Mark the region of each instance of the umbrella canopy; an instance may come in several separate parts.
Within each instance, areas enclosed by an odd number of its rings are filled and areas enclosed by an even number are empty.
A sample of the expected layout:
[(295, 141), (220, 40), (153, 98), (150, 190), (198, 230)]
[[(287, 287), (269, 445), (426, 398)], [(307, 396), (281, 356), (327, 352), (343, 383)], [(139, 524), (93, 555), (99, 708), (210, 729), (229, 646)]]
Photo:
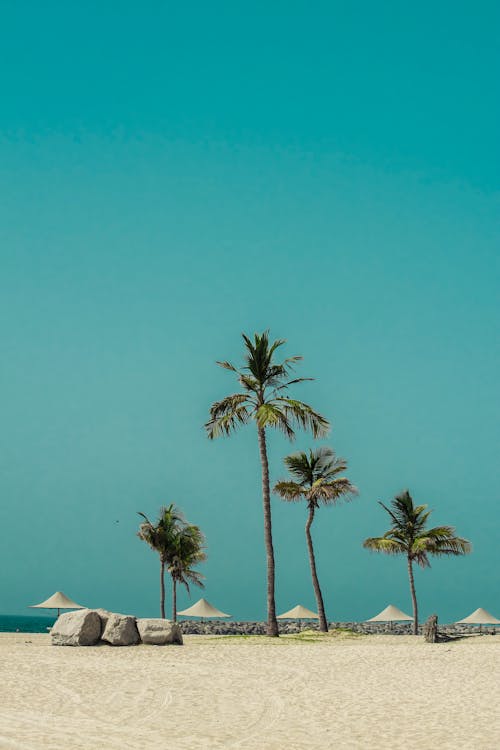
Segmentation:
[(365, 622), (385, 622), (406, 621), (410, 621), (414, 618), (406, 614), (396, 607), (394, 605), (390, 604), (383, 610), (379, 614), (369, 619)]
[(456, 622), (459, 624), (500, 624), (500, 620), (495, 617), (489, 612), (482, 608), (478, 608), (468, 616), (461, 620)]
[(319, 619), (319, 615), (316, 613), (306, 608), (299, 604), (290, 610), (282, 614), (277, 616), (277, 619)]
[(59, 609), (82, 609), (86, 607), (78, 604), (70, 599), (61, 591), (56, 591), (53, 595), (43, 602), (36, 605), (30, 605), (31, 608), (36, 608), (57, 609), (59, 614)]
[(190, 607), (182, 611), (178, 611), (177, 614), (179, 615), (204, 618), (222, 618), (231, 617), (231, 615), (225, 613), (212, 606), (206, 599), (202, 598), (200, 600)]

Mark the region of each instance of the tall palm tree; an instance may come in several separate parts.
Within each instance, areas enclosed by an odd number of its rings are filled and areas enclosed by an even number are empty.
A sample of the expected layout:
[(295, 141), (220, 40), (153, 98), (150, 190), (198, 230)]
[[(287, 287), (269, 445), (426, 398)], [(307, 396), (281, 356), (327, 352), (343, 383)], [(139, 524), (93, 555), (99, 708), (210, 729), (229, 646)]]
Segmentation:
[(245, 347), (245, 365), (239, 369), (225, 360), (216, 364), (236, 374), (241, 390), (213, 404), (210, 409), (210, 418), (205, 426), (210, 439), (230, 434), (240, 426), (252, 421), (256, 423), (262, 473), (262, 491), (264, 518), (264, 533), (267, 561), (267, 608), (268, 618), (267, 629), (268, 635), (279, 636), (275, 605), (275, 565), (272, 532), (268, 457), (266, 435), (267, 428), (279, 429), (290, 441), (295, 437), (294, 426), (310, 429), (314, 437), (322, 437), (328, 432), (329, 424), (326, 419), (307, 404), (291, 398), (286, 394), (290, 386), (311, 378), (292, 378), (293, 366), (303, 358), (296, 355), (277, 362), (276, 352), (286, 341), (279, 339), (271, 343), (267, 331), (260, 334), (255, 333), (253, 341), (242, 333)]
[(137, 536), (144, 541), (155, 551), (159, 554), (160, 560), (160, 608), (161, 618), (165, 619), (165, 585), (164, 576), (166, 567), (170, 562), (175, 538), (180, 528), (184, 527), (186, 523), (183, 514), (179, 511), (173, 503), (168, 506), (161, 506), (157, 523), (153, 524), (144, 513), (137, 513), (145, 520), (141, 524)]
[(178, 529), (174, 536), (168, 567), (168, 571), (172, 580), (172, 618), (175, 623), (177, 619), (177, 584), (183, 584), (189, 593), (191, 583), (204, 589), (203, 575), (195, 569), (196, 565), (206, 560), (205, 545), (205, 537), (197, 525), (187, 525)]
[(418, 610), (413, 571), (413, 563), (417, 563), (422, 568), (430, 567), (429, 555), (440, 556), (457, 556), (469, 553), (472, 548), (470, 542), (460, 537), (456, 536), (454, 527), (448, 526), (441, 526), (428, 529), (426, 525), (431, 512), (427, 510), (427, 505), (414, 506), (410, 492), (406, 490), (394, 498), (391, 502), (391, 509), (379, 501), (380, 505), (384, 508), (391, 518), (391, 528), (380, 537), (369, 538), (364, 541), (363, 546), (368, 549), (391, 555), (405, 555), (407, 559), (407, 564), (413, 607), (413, 634), (418, 635)]
[(345, 476), (338, 476), (347, 469), (347, 463), (344, 459), (336, 457), (335, 452), (330, 448), (324, 447), (313, 451), (296, 453), (285, 457), (284, 462), (293, 479), (276, 483), (274, 490), (283, 500), (291, 502), (306, 501), (308, 510), (305, 532), (313, 586), (317, 603), (321, 632), (328, 632), (328, 627), (323, 598), (317, 573), (314, 550), (311, 533), (311, 527), (317, 510), (321, 504), (326, 505), (336, 504), (340, 499), (349, 499), (358, 491)]

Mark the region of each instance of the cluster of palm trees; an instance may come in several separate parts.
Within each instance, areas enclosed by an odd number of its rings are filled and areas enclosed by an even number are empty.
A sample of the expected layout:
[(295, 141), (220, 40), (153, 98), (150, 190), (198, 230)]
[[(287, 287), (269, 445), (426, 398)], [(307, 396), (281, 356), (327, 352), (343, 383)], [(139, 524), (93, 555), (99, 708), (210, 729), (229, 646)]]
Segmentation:
[(169, 573), (172, 583), (172, 620), (177, 621), (177, 584), (183, 584), (189, 592), (190, 583), (204, 588), (203, 575), (194, 567), (206, 559), (205, 544), (205, 537), (198, 526), (188, 523), (181, 512), (173, 503), (167, 507), (162, 506), (156, 523), (151, 522), (145, 514), (139, 513), (143, 520), (137, 534), (140, 539), (144, 541), (160, 556), (160, 609), (161, 617), (165, 620), (165, 570)]
[[(240, 369), (225, 360), (216, 364), (236, 374), (241, 391), (229, 395), (212, 405), (206, 428), (210, 439), (231, 434), (240, 426), (252, 421), (256, 424), (262, 472), (262, 492), (264, 519), (264, 533), (267, 561), (267, 634), (273, 636), (279, 635), (275, 604), (275, 562), (273, 545), (269, 469), (266, 433), (267, 429), (278, 429), (292, 442), (297, 426), (311, 431), (314, 438), (326, 437), (330, 426), (328, 420), (308, 404), (290, 397), (289, 390), (292, 385), (312, 379), (293, 376), (293, 368), (303, 357), (293, 356), (278, 362), (276, 353), (286, 341), (281, 339), (270, 343), (268, 331), (254, 335), (253, 341), (243, 333), (245, 349), (245, 363)], [(278, 482), (273, 490), (285, 500), (291, 501), (306, 500), (309, 512), (306, 527), (306, 535), (314, 590), (317, 602), (321, 631), (328, 630), (323, 599), (317, 574), (311, 532), (314, 515), (320, 503), (333, 503), (356, 492), (355, 487), (344, 477), (337, 476), (348, 466), (343, 459), (337, 459), (332, 449), (325, 448), (307, 453), (299, 453), (286, 457), (285, 462), (291, 476), (288, 481)]]
[[(209, 439), (230, 435), (241, 426), (252, 422), (256, 425), (261, 464), (264, 534), (267, 562), (267, 633), (271, 636), (279, 636), (275, 604), (275, 561), (273, 544), (268, 450), (266, 436), (267, 429), (277, 429), (293, 442), (296, 426), (311, 431), (314, 438), (323, 438), (328, 434), (329, 421), (308, 404), (290, 397), (289, 390), (292, 385), (312, 379), (294, 377), (293, 368), (303, 357), (296, 356), (277, 361), (277, 352), (286, 340), (279, 339), (271, 343), (267, 331), (261, 334), (254, 333), (253, 340), (244, 334), (245, 364), (239, 368), (226, 361), (216, 362), (219, 366), (235, 374), (239, 387), (237, 391), (214, 403), (210, 409), (210, 419), (205, 425)], [(321, 504), (329, 505), (354, 496), (357, 490), (343, 474), (347, 467), (346, 460), (337, 458), (332, 448), (323, 448), (293, 454), (283, 459), (291, 477), (274, 485), (274, 492), (286, 501), (293, 502), (304, 500), (307, 505), (306, 538), (313, 586), (317, 604), (321, 630), (326, 632), (328, 628), (323, 599), (317, 573), (311, 531), (315, 513)], [(426, 511), (426, 506), (414, 506), (410, 493), (406, 492), (394, 499), (391, 509), (382, 504), (391, 517), (392, 527), (381, 537), (367, 539), (364, 543), (366, 548), (390, 554), (406, 554), (414, 612), (414, 633), (418, 628), (418, 613), (413, 574), (413, 562), (425, 567), (429, 565), (428, 555), (459, 555), (470, 551), (470, 543), (456, 536), (452, 527), (447, 526), (425, 529), (430, 511)]]

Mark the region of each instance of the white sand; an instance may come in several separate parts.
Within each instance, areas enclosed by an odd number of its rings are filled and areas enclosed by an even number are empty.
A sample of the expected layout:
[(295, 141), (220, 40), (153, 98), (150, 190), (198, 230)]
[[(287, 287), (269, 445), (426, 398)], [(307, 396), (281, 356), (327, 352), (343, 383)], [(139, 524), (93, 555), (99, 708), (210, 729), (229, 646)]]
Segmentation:
[(183, 647), (81, 648), (52, 647), (47, 635), (0, 634), (0, 748), (31, 750), (109, 750), (144, 750), (234, 748), (245, 750), (292, 750), (318, 748), (394, 750), (401, 748), (472, 748), (478, 750), (500, 746), (500, 636), (483, 636), (448, 644), (428, 645), (419, 638), (396, 636), (333, 638), (319, 642), (219, 639), (191, 636)]

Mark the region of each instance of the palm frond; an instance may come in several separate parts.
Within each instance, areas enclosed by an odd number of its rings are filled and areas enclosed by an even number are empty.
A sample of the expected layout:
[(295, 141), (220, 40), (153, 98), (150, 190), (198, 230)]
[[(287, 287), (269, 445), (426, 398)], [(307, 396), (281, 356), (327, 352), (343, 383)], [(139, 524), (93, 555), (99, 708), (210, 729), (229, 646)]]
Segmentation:
[(209, 439), (214, 439), (223, 435), (228, 436), (237, 429), (238, 426), (248, 423), (250, 416), (249, 412), (245, 406), (241, 406), (231, 413), (209, 422), (205, 425)]
[(279, 429), (289, 440), (293, 440), (295, 436), (294, 431), (287, 417), (286, 411), (279, 408), (279, 407), (272, 403), (267, 402), (260, 405), (256, 410), (256, 420), (259, 427), (264, 428), (269, 427)]
[(304, 377), (300, 378), (296, 378), (288, 381), (280, 385), (275, 389), (277, 393), (281, 391), (282, 390), (286, 390), (291, 385), (292, 385), (303, 382), (312, 381), (315, 379), (313, 378), (307, 377)]
[[(270, 363), (272, 360), (273, 355), (275, 351), (286, 343), (286, 339), (278, 339), (273, 342), (273, 344), (268, 348), (269, 356), (268, 358)], [(266, 334), (268, 337), (268, 332)]]
[(399, 528), (404, 527), (404, 520), (398, 514), (388, 507), (381, 501), (377, 501), (381, 506), (390, 516), (392, 518), (394, 527)]
[(213, 404), (210, 410), (210, 419), (205, 425), (208, 437), (213, 439), (222, 435), (229, 435), (240, 425), (245, 424), (250, 420), (250, 412), (248, 407), (252, 405), (247, 394), (236, 393), (238, 394), (232, 394)]
[(296, 452), (298, 453), (291, 454), (283, 459), (286, 467), (292, 476), (295, 476), (303, 484), (311, 485), (314, 480), (314, 470), (309, 456), (304, 452)]
[(411, 559), (415, 561), (422, 568), (429, 568), (431, 567), (427, 552), (428, 551), (422, 551), (416, 554), (411, 555)]
[(337, 457), (333, 450), (325, 448), (321, 448), (315, 452), (316, 461), (315, 470), (315, 475), (318, 477), (332, 478), (336, 476), (340, 473), (346, 471), (347, 467), (347, 460), (341, 457)]
[(295, 502), (302, 500), (304, 496), (304, 490), (302, 486), (294, 481), (278, 481), (273, 488), (273, 492), (279, 495), (284, 500)]
[(367, 538), (363, 543), (363, 547), (373, 551), (382, 552), (389, 555), (405, 554), (406, 550), (400, 543), (395, 540), (384, 537)]
[(425, 534), (424, 536), (436, 542), (446, 541), (455, 537), (455, 531), (454, 527), (448, 526), (440, 526), (425, 530)]
[(320, 438), (326, 436), (330, 427), (328, 420), (317, 412), (309, 405), (303, 402), (293, 399), (284, 397), (277, 397), (274, 401), (279, 403), (282, 407), (285, 414), (289, 419), (295, 421), (305, 430), (310, 429), (315, 438)]
[(252, 376), (245, 374), (240, 374), (239, 377), (240, 384), (249, 391), (254, 393), (258, 393), (259, 389), (259, 384), (257, 380)]
[(345, 477), (339, 477), (330, 481), (322, 479), (317, 479), (312, 486), (308, 494), (309, 499), (328, 505), (342, 500), (352, 500), (354, 496), (358, 494), (357, 488)]
[(216, 361), (216, 364), (222, 368), (225, 369), (235, 372), (239, 372), (238, 371), (235, 366), (233, 366), (230, 362), (226, 361)]
[[(259, 335), (255, 333), (253, 342), (244, 334), (242, 334), (247, 351), (246, 358), (246, 368), (254, 377), (258, 382), (264, 385), (267, 373), (272, 356), (269, 352), (269, 339), (268, 330)], [(277, 345), (282, 344), (276, 341)]]
[(210, 416), (211, 420), (215, 420), (222, 416), (232, 412), (240, 406), (244, 404), (248, 401), (248, 394), (244, 393), (235, 393), (227, 396), (221, 400), (213, 403), (210, 409)]
[(140, 525), (147, 526), (151, 528), (152, 528), (152, 524), (148, 517), (143, 513), (142, 512), (138, 512), (138, 515), (145, 519), (145, 523)]
[[(436, 556), (455, 556), (467, 554), (472, 551), (472, 545), (468, 540), (454, 535), (454, 529), (450, 529), (450, 533), (446, 535), (436, 535), (426, 532), (426, 536), (427, 550), (432, 554)], [(430, 532), (437, 531), (442, 533), (442, 528), (438, 529), (431, 529)]]

